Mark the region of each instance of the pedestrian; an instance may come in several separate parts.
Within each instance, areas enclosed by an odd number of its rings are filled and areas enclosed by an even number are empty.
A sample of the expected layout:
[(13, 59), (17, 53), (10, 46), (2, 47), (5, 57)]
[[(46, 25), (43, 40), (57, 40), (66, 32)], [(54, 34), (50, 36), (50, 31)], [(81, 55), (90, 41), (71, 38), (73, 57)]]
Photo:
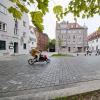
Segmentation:
[(87, 50), (86, 53), (87, 56), (89, 54), (89, 50)]
[(98, 49), (98, 55), (100, 55), (100, 49)]
[(98, 48), (96, 52), (97, 54), (98, 56), (100, 52)]

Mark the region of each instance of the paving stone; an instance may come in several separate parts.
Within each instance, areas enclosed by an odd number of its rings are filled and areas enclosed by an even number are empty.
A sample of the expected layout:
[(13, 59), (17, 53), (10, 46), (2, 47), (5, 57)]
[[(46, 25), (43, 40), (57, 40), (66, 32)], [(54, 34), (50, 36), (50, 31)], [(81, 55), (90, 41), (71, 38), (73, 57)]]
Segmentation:
[(57, 88), (54, 86), (59, 86), (59, 88), (60, 90), (63, 86), (64, 85), (68, 86), (68, 84), (72, 84), (83, 81), (87, 81), (96, 79), (100, 79), (100, 60), (99, 62), (100, 56), (85, 56), (71, 57), (51, 58), (51, 63), (47, 64), (41, 63), (37, 63), (34, 65), (29, 65), (27, 62), (28, 58), (24, 55), (25, 56), (19, 56), (12, 58), (9, 60), (0, 60), (0, 92), (17, 91), (31, 89), (47, 88), (50, 87)]

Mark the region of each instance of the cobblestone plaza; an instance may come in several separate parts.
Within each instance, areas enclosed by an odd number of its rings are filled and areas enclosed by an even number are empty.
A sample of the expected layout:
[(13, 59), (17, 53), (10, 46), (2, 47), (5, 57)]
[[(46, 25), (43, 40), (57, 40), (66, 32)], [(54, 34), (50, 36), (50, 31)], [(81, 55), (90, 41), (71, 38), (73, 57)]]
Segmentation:
[(69, 57), (61, 57), (55, 58), (57, 57), (49, 58), (51, 59), (51, 63), (48, 64), (44, 63), (37, 63), (34, 65), (30, 65), (27, 63), (28, 57), (27, 58), (24, 54), (23, 56), (10, 57), (3, 59), (0, 58), (0, 96), (5, 96), (10, 93), (16, 95), (19, 93), (25, 93), (26, 90), (30, 91), (32, 90), (36, 92), (52, 90), (61, 89), (65, 88), (70, 87), (76, 83), (87, 81), (100, 79), (100, 60), (99, 62), (100, 56), (87, 56)]

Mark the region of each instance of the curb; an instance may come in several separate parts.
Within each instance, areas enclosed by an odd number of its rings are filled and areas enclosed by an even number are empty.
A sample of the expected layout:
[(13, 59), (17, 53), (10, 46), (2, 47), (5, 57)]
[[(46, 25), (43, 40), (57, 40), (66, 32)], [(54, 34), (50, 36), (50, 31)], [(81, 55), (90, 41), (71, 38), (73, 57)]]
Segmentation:
[(21, 95), (9, 97), (6, 97), (0, 98), (0, 100), (49, 100), (53, 99), (57, 97), (61, 97), (74, 95), (78, 94), (92, 91), (97, 90), (99, 90), (100, 88), (100, 83), (99, 85), (100, 81), (100, 80), (93, 80), (95, 81), (83, 82), (77, 83), (76, 85), (70, 88), (63, 89), (51, 91), (37, 93), (33, 94)]

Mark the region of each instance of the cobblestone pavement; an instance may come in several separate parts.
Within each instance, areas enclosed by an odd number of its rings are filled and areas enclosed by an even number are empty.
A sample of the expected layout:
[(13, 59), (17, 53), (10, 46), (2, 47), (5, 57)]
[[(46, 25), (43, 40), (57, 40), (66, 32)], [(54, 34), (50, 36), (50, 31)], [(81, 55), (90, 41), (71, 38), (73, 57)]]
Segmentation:
[(66, 88), (70, 86), (70, 84), (74, 84), (79, 82), (92, 80), (96, 79), (100, 79), (100, 56), (87, 56), (69, 57), (64, 57), (52, 58), (51, 56), (51, 63), (47, 64), (45, 62), (43, 63), (37, 63), (33, 65), (29, 65), (27, 62), (28, 57), (24, 55), (23, 56), (19, 56), (9, 57), (4, 60), (2, 58), (0, 61), (0, 91), (1, 97), (3, 93), (16, 92), (35, 89), (36, 91), (36, 89), (40, 91), (41, 88), (45, 90), (43, 91), (50, 89), (57, 89)]

